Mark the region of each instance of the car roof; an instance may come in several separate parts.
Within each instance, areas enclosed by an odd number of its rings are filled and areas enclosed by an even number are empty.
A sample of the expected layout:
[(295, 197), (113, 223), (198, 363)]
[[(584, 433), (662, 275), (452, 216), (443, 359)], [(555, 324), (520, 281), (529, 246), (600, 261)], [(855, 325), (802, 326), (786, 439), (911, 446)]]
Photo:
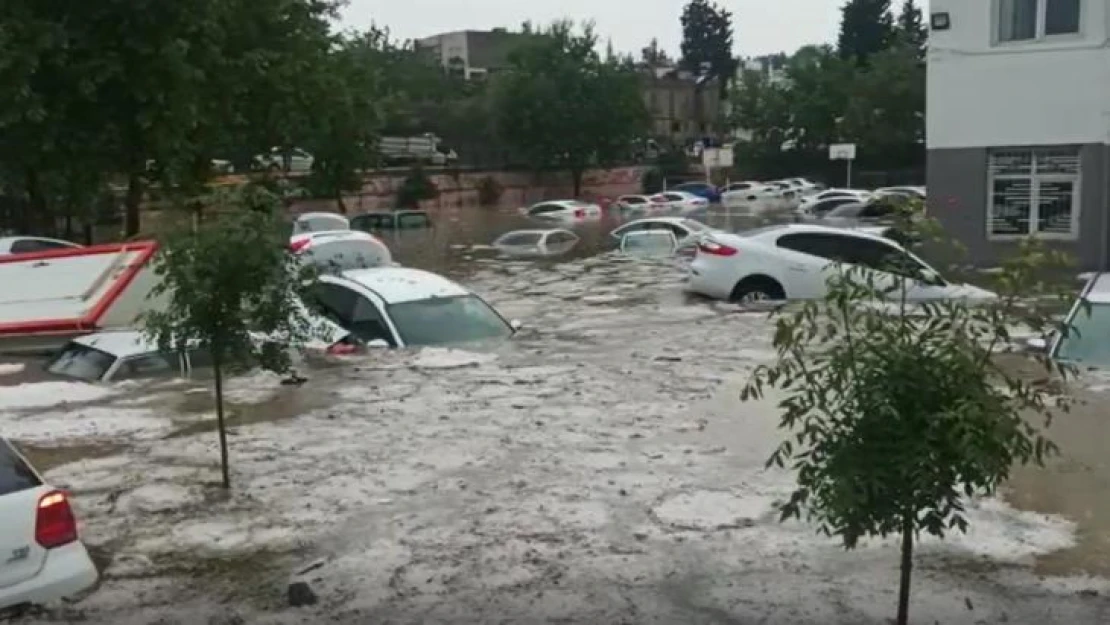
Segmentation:
[(1086, 298), (1090, 303), (1106, 304), (1110, 304), (1110, 272), (1100, 272), (1092, 277), (1086, 290)]
[(339, 220), (347, 220), (347, 217), (338, 213), (322, 211), (315, 212), (308, 212), (300, 214), (296, 218), (297, 221), (314, 219), (329, 218)]
[(742, 232), (732, 235), (744, 238), (766, 238), (772, 236), (776, 239), (780, 236), (787, 234), (800, 234), (804, 233), (841, 235), (857, 237), (889, 244), (899, 245), (897, 243), (876, 233), (859, 230), (813, 224), (780, 224), (767, 226), (753, 230), (748, 237)]
[(130, 330), (114, 330), (94, 333), (74, 338), (73, 343), (98, 350), (119, 358), (123, 358), (156, 352), (158, 348), (157, 343), (140, 331)]
[(355, 239), (370, 240), (380, 242), (378, 238), (371, 234), (358, 230), (328, 230), (324, 231), (309, 232), (296, 234), (291, 237), (291, 243), (308, 239), (313, 242), (320, 240), (336, 239), (334, 240)]
[(451, 280), (433, 273), (417, 269), (402, 267), (380, 267), (376, 268), (347, 270), (341, 273), (341, 277), (373, 291), (388, 304), (395, 304), (439, 297), (452, 297), (468, 295), (469, 291)]
[(647, 217), (627, 222), (618, 227), (618, 229), (635, 224), (644, 223), (664, 223), (682, 225), (691, 220), (687, 217), (669, 216), (659, 216), (655, 217)]
[(12, 244), (18, 241), (30, 240), (48, 242), (62, 244), (76, 248), (82, 247), (81, 245), (73, 242), (60, 239), (45, 237), (25, 235), (14, 235), (16, 236), (0, 237), (0, 250), (6, 250), (10, 248)]

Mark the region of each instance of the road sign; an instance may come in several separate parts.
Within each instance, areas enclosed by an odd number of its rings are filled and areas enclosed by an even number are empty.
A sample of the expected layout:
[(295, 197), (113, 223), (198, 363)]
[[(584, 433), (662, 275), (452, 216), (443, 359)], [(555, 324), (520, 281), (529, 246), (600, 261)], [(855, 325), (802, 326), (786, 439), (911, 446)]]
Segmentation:
[(829, 156), (830, 160), (846, 160), (850, 161), (856, 159), (856, 144), (850, 143), (844, 144), (834, 144), (829, 146)]
[(733, 150), (731, 146), (726, 147), (714, 148), (705, 148), (702, 153), (703, 166), (707, 168), (731, 168), (734, 162), (733, 157)]

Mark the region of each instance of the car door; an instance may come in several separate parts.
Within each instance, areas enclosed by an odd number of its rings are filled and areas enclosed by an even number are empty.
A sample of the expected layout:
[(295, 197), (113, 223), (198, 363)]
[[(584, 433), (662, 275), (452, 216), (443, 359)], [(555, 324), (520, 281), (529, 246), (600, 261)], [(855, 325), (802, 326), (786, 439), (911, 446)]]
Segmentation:
[(889, 298), (901, 299), (903, 287), (907, 299), (915, 301), (934, 299), (943, 299), (947, 294), (946, 285), (937, 272), (905, 250), (892, 243), (889, 244), (875, 239), (846, 235), (845, 238), (854, 239), (850, 246), (851, 261), (855, 264), (863, 267), (873, 273), (876, 288), (889, 289)]
[(789, 299), (823, 299), (827, 293), (827, 281), (840, 270), (838, 263), (847, 262), (844, 242), (834, 235), (823, 233), (804, 233), (789, 233), (779, 237), (776, 244), (780, 252), (783, 265), (781, 274), (785, 278), (783, 285)]
[(316, 308), (327, 317), (367, 344), (375, 340), (381, 340), (393, 347), (400, 345), (391, 326), (377, 302), (371, 300), (368, 296), (345, 285), (320, 280), (312, 288), (312, 294)]

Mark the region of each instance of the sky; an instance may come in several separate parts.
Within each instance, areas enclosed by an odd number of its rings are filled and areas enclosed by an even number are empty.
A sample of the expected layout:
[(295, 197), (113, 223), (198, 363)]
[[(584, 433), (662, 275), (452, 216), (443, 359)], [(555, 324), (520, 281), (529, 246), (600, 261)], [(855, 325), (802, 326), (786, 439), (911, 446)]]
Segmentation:
[[(342, 22), (344, 27), (363, 29), (373, 23), (388, 27), (395, 38), (412, 39), (458, 30), (487, 30), (499, 26), (516, 28), (527, 19), (541, 25), (567, 16), (577, 20), (593, 20), (601, 39), (611, 38), (617, 51), (637, 54), (654, 37), (667, 52), (677, 56), (681, 38), (680, 15), (686, 0), (482, 0), (349, 0)], [(733, 13), (735, 52), (738, 56), (752, 56), (780, 52), (792, 52), (803, 45), (835, 42), (843, 0), (717, 0)]]

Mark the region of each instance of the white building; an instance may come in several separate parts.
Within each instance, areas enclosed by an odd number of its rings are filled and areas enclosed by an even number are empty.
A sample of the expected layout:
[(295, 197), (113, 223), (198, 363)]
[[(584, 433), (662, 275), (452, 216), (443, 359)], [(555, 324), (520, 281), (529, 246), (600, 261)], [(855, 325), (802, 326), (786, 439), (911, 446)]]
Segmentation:
[(1107, 224), (1110, 175), (1110, 0), (932, 0), (928, 64), (927, 134), (930, 211), (967, 245), (975, 262), (990, 263), (1013, 248), (1015, 241), (1029, 235), (1055, 240), (1085, 267), (1106, 266), (1110, 231)]
[(489, 74), (505, 68), (508, 64), (508, 58), (513, 49), (521, 43), (527, 35), (520, 33), (509, 32), (505, 29), (495, 29), (491, 31), (459, 31), (439, 34), (417, 40), (417, 46), (430, 52), (442, 66), (468, 80), (486, 78)]

